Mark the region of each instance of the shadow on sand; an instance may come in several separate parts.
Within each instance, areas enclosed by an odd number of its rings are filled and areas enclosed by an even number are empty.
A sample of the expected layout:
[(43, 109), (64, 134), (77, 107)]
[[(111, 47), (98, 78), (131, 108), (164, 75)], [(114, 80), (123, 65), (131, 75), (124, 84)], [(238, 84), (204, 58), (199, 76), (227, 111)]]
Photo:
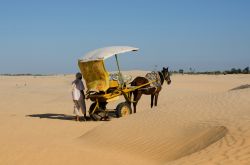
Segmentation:
[[(75, 121), (75, 116), (63, 114), (47, 113), (43, 114), (36, 114), (26, 115), (26, 117), (36, 117), (42, 119), (44, 118), (49, 119), (65, 120), (70, 120)], [(89, 121), (91, 120), (90, 117), (87, 117), (86, 120)], [(83, 121), (83, 117), (80, 117), (80, 121)]]
[(244, 84), (246, 85), (242, 85), (234, 88), (232, 90), (231, 88), (231, 92), (233, 90), (238, 90), (243, 89), (250, 88), (250, 84)]

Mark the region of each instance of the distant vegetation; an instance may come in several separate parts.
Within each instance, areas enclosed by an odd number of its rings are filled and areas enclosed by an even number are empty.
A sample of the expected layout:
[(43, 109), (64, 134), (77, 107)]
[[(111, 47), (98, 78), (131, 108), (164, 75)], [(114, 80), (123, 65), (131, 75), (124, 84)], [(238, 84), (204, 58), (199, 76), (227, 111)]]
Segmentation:
[(19, 74), (6, 73), (2, 74), (0, 72), (0, 76), (31, 76), (35, 77), (42, 76), (65, 76), (70, 74), (38, 74), (24, 73), (19, 73), (21, 74), (17, 73)]
[(20, 74), (11, 74), (8, 73), (4, 74), (0, 74), (2, 76), (46, 76), (48, 75), (40, 74), (32, 74), (28, 73)]
[[(250, 74), (250, 72), (249, 67), (245, 67), (244, 69), (237, 68), (239, 69), (233, 68), (231, 70), (219, 71), (206, 71), (202, 72), (198, 71), (194, 71), (196, 70), (190, 67), (188, 71), (183, 70), (185, 69), (180, 69), (177, 71), (171, 71), (171, 74), (205, 74), (216, 75), (225, 74), (223, 75), (228, 74)], [(48, 75), (44, 74), (33, 74), (29, 73), (17, 74), (12, 74), (6, 73), (4, 74), (0, 74), (0, 76), (51, 76), (51, 74)], [(64, 76), (66, 75), (64, 74), (63, 74)]]
[(243, 69), (237, 68), (239, 69), (233, 68), (231, 70), (219, 71), (207, 71), (201, 72), (197, 71), (196, 73), (195, 69), (191, 68), (190, 67), (188, 71), (184, 71), (184, 69), (179, 69), (179, 71), (171, 71), (171, 73), (178, 74), (210, 74), (214, 75), (225, 74), (223, 75), (228, 74), (250, 74), (249, 67), (247, 67)]

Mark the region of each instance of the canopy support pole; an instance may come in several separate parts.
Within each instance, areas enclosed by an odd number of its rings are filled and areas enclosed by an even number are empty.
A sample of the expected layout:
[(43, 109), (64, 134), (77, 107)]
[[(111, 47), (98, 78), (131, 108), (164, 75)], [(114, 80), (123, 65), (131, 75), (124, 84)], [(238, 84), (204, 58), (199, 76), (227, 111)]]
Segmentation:
[(118, 69), (119, 74), (118, 72), (119, 76), (119, 80), (121, 80), (121, 86), (123, 89), (124, 82), (120, 69), (119, 65), (118, 58), (117, 54), (115, 54), (116, 61)]

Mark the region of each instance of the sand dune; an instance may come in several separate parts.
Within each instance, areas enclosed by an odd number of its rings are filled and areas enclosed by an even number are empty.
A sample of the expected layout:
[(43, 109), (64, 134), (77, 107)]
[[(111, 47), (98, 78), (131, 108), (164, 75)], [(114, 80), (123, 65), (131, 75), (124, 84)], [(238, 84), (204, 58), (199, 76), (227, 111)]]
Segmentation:
[[(175, 160), (194, 153), (201, 150), (218, 141), (225, 136), (228, 137), (232, 137), (231, 124), (238, 122), (247, 114), (249, 114), (249, 105), (250, 101), (248, 97), (250, 90), (239, 93), (227, 93), (196, 97), (191, 97), (180, 103), (176, 106), (171, 106), (167, 109), (156, 109), (152, 111), (149, 110), (143, 113), (133, 115), (127, 118), (117, 120), (100, 126), (88, 132), (81, 137), (86, 143), (90, 143), (97, 147), (112, 150), (124, 152), (142, 157), (161, 163)], [(241, 109), (237, 109), (236, 105), (241, 107)], [(164, 106), (168, 106), (166, 102)], [(230, 135), (226, 135), (228, 131)]]
[[(131, 155), (148, 159), (159, 163), (164, 162), (173, 161), (201, 150), (205, 148), (224, 137), (227, 132), (227, 128), (223, 126), (214, 126), (194, 125), (170, 128), (166, 127), (159, 129), (156, 128), (152, 130), (147, 129), (148, 124), (152, 124), (153, 123), (148, 123), (132, 131), (125, 129), (131, 124), (122, 125), (115, 123), (120, 127), (114, 130), (114, 128), (110, 129), (108, 127), (100, 128), (92, 130), (85, 135), (81, 137), (85, 142), (90, 144), (100, 149), (101, 148), (104, 150), (108, 150), (124, 153)], [(122, 131), (118, 130), (122, 129)]]
[[(182, 164), (250, 164), (250, 88), (242, 88), (242, 85), (250, 83), (250, 75), (222, 75), (218, 76), (196, 75), (174, 75), (170, 86), (165, 85), (159, 97), (159, 102), (157, 107), (150, 109), (150, 96), (143, 96), (138, 105), (138, 113), (122, 118), (114, 118), (108, 122), (74, 122), (72, 114), (72, 104), (70, 96), (70, 83), (74, 76), (70, 76), (20, 77), (0, 76), (0, 129), (1, 133), (0, 140), (0, 164), (18, 164), (22, 165), (35, 164), (74, 164), (78, 163), (91, 164), (153, 164), (157, 165)], [(146, 74), (144, 71), (125, 72), (134, 76)], [(113, 102), (109, 106), (114, 108), (118, 102)], [(239, 86), (241, 90), (229, 90)], [(91, 103), (87, 101), (87, 107)]]

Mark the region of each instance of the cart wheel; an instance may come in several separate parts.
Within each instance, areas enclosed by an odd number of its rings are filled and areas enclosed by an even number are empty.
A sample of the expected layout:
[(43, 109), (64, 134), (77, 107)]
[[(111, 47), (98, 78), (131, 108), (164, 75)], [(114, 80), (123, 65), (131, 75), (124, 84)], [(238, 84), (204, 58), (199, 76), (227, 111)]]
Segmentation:
[(116, 108), (116, 113), (117, 117), (122, 117), (130, 115), (132, 112), (131, 106), (126, 102), (121, 102), (123, 103), (119, 103)]
[(98, 110), (97, 108), (93, 114), (92, 113), (96, 105), (96, 103), (92, 103), (89, 109), (89, 113), (91, 118), (95, 121), (99, 121), (106, 117), (107, 115), (105, 111), (101, 108), (99, 106)]

